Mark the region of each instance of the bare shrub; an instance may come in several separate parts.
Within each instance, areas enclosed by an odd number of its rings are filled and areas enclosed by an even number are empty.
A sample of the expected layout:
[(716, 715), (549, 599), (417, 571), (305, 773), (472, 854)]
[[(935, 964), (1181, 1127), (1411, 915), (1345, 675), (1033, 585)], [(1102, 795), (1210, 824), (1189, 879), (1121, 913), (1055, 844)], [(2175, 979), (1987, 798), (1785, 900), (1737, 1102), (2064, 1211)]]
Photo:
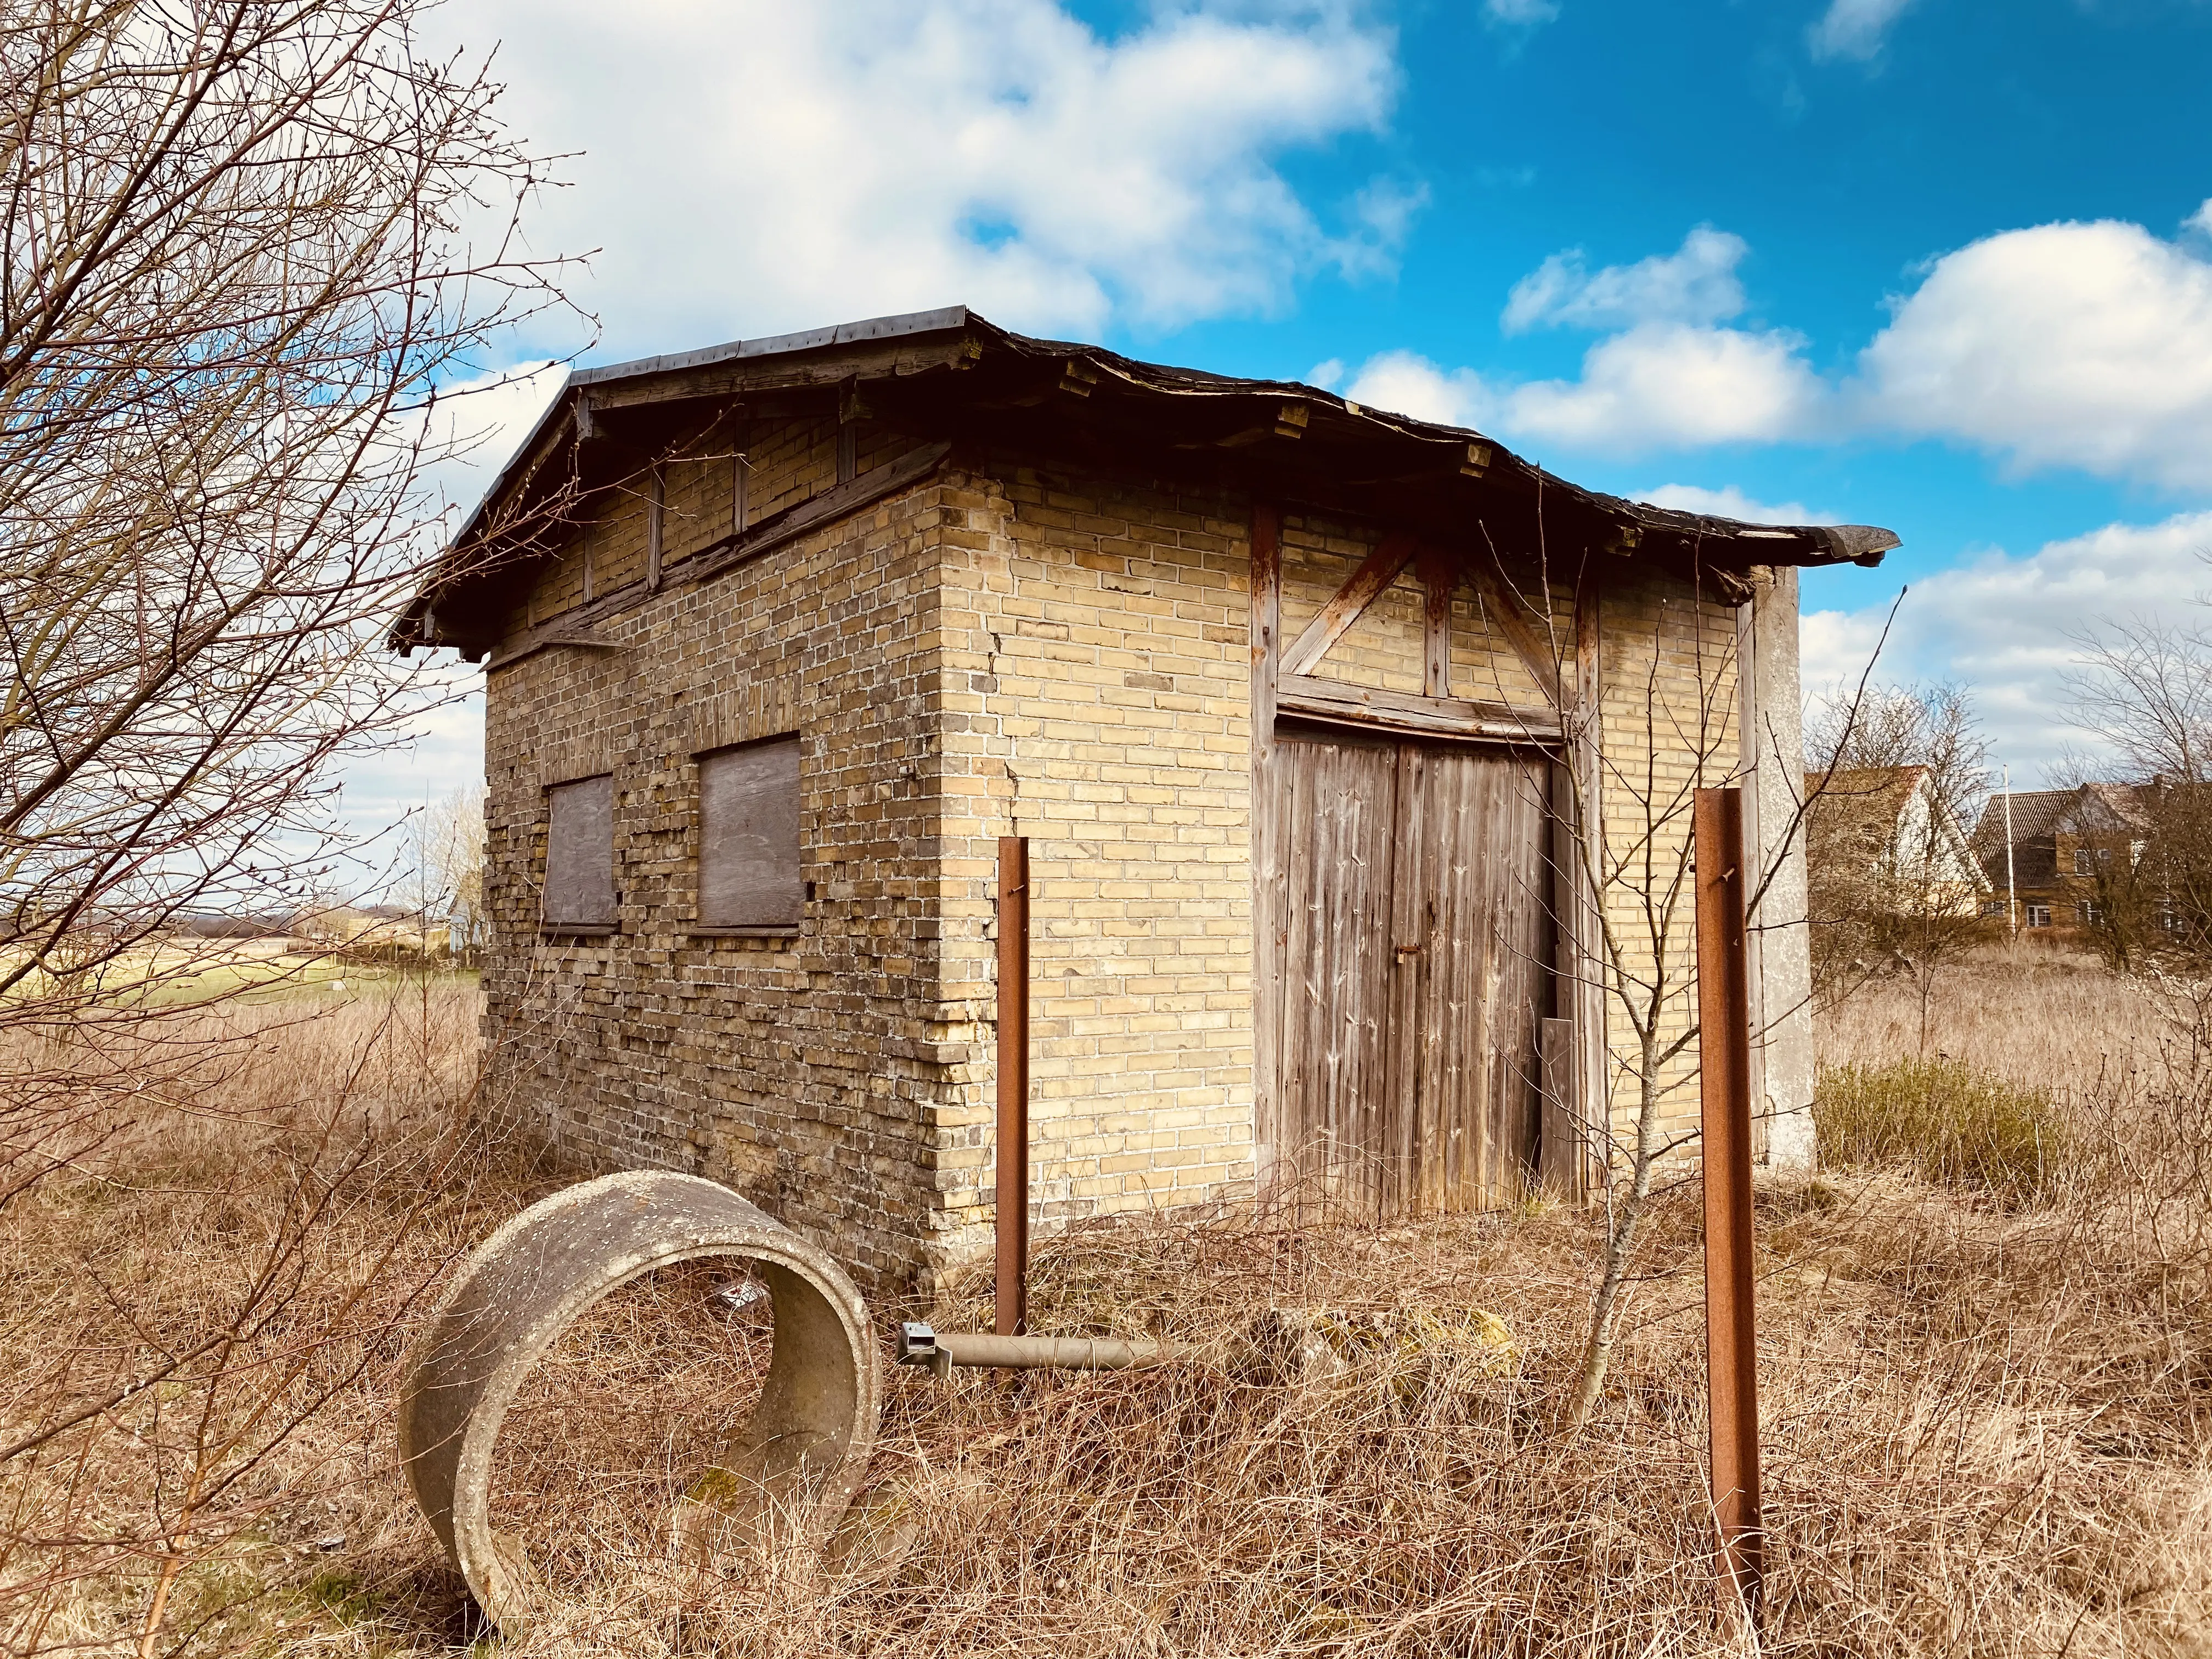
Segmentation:
[(201, 1057), (221, 1054), (220, 1098), (141, 1097), (103, 1151), (15, 1198), (0, 1235), (0, 1269), (11, 1289), (0, 1333), (15, 1362), (0, 1391), (0, 1460), (9, 1494), (0, 1511), (0, 1628), (14, 1652), (121, 1644), (149, 1656), (182, 1646), (224, 1649), (266, 1620), (269, 1588), (252, 1564), (345, 1531), (366, 1472), (390, 1455), (361, 1425), (375, 1414), (405, 1312), (451, 1255), (451, 1225), (465, 1225), (471, 1192), (492, 1167), (468, 1126), (475, 997), (450, 990), (429, 1000), (366, 1002), (307, 1019), (285, 1003), (225, 1009), (234, 1042), (213, 1044), (190, 1012), (135, 1028), (148, 1043), (173, 1038)]
[(1958, 1060), (1903, 1058), (1884, 1065), (1845, 1065), (1820, 1073), (1814, 1109), (1823, 1164), (1869, 1164), (1904, 1162), (1932, 1184), (1984, 1190), (2015, 1204), (2034, 1201), (2069, 1159), (2069, 1146), (2050, 1091), (2012, 1083)]

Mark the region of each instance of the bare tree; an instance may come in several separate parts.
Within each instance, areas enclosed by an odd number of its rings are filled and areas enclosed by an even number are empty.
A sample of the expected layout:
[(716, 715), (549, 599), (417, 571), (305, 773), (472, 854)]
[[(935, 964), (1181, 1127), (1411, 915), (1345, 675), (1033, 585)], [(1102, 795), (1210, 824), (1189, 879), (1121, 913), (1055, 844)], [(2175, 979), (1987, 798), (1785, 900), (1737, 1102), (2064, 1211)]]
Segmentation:
[[(1608, 648), (1607, 709), (1577, 701), (1574, 619), (1553, 603), (1549, 579), (1515, 590), (1501, 562), (1494, 571), (1508, 629), (1551, 656), (1553, 672), (1544, 678), (1556, 698), (1570, 751), (1588, 760), (1561, 768), (1575, 833), (1559, 873), (1588, 895), (1584, 968), (1610, 1009), (1605, 1086), (1581, 1126), (1601, 1166), (1603, 1245), (1567, 1431), (1583, 1430), (1601, 1401), (1649, 1214), (1666, 1187), (1689, 1173), (1680, 1157), (1699, 1139), (1692, 818), (1698, 789), (1741, 785), (1747, 778), (1737, 709), (1738, 638), (1732, 605), (1744, 596), (1740, 578), (1712, 577), (1696, 567), (1687, 589), (1663, 584), (1644, 597), (1657, 614), (1649, 634)], [(1753, 925), (1819, 793), (1807, 793), (1802, 775), (1790, 780), (1794, 810), (1772, 838), (1782, 852), (1767, 867), (1747, 871), (1747, 904)], [(1615, 1102), (1626, 1105), (1626, 1125), (1615, 1128)], [(1800, 1011), (1768, 1008), (1770, 1023)]]
[(411, 821), (410, 866), (403, 888), (403, 902), (428, 925), (435, 921), (447, 929), (449, 949), (471, 964), (489, 938), (489, 919), (484, 908), (484, 867), (486, 848), (483, 792), (481, 786), (469, 786), (428, 806)]
[(1986, 885), (1966, 828), (1989, 786), (1988, 744), (1964, 687), (1890, 686), (1858, 697), (1831, 696), (1820, 708), (1808, 736), (1808, 759), (1820, 786), (1807, 825), (1815, 986), (1824, 1000), (1832, 1002), (1875, 975), (1894, 971), (1911, 978), (1918, 997), (1920, 1050), (1925, 1052), (1933, 994), (1942, 975), (1992, 935), (1983, 902)]
[[(419, 709), (374, 652), (380, 629), (439, 538), (422, 469), (454, 447), (431, 413), (439, 382), (469, 370), (488, 332), (554, 299), (544, 269), (510, 251), (514, 214), (538, 181), (536, 163), (492, 122), (493, 84), (423, 54), (414, 36), (422, 0), (303, 0), (289, 6), (156, 1), (72, 6), (0, 0), (0, 1036), (81, 1042), (135, 1006), (125, 991), (179, 964), (153, 951), (186, 909), (291, 909), (347, 839), (327, 811), (332, 762), (396, 732)], [(0, 1159), (59, 1158), (26, 1046), (8, 1046)]]
[[(2074, 637), (2080, 657), (2067, 679), (2075, 720), (2098, 735), (2117, 759), (2131, 825), (2111, 836), (2090, 876), (2097, 938), (2112, 965), (2124, 972), (2152, 974), (2175, 983), (2212, 981), (2212, 629), (2199, 623), (2141, 618), (2107, 623)], [(2092, 763), (2083, 756), (2069, 755), (2061, 767), (2065, 782), (2091, 781)], [(2192, 1006), (2209, 999), (2191, 994)]]

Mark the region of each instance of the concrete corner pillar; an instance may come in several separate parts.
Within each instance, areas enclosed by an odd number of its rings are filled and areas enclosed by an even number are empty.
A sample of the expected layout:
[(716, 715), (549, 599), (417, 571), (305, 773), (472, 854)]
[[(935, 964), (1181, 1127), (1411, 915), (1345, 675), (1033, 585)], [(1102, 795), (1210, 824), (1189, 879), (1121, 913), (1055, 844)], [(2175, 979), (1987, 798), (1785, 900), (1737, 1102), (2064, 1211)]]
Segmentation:
[(1754, 598), (1739, 609), (1740, 744), (1748, 892), (1766, 879), (1765, 892), (1748, 921), (1754, 1142), (1771, 1167), (1810, 1169), (1817, 1158), (1812, 1110), (1814, 1069), (1805, 842), (1797, 817), (1805, 778), (1799, 658), (1799, 572), (1793, 567), (1754, 571)]

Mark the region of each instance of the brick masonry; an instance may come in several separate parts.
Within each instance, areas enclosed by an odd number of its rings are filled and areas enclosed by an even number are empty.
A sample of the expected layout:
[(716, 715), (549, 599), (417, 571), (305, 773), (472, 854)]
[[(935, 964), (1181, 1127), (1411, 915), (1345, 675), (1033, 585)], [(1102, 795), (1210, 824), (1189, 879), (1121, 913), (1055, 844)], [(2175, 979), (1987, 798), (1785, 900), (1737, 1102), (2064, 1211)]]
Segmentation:
[[(585, 602), (632, 586), (635, 599), (592, 625), (617, 650), (552, 647), (490, 671), (487, 711), (489, 893), (495, 932), (485, 981), (495, 1100), (516, 1124), (592, 1164), (686, 1168), (725, 1179), (834, 1249), (872, 1284), (927, 1286), (946, 1264), (987, 1248), (990, 1209), (995, 838), (1011, 830), (1032, 838), (1033, 1173), (1043, 1220), (1231, 1199), (1254, 1184), (1248, 501), (1231, 493), (1036, 469), (1014, 458), (965, 455), (921, 484), (706, 582), (691, 581), (684, 561), (730, 530), (739, 444), (754, 520), (835, 483), (837, 427), (818, 419), (709, 434), (663, 470), (663, 586), (643, 590), (649, 477), (602, 493), (508, 618), (509, 637)], [(797, 937), (733, 939), (695, 935), (699, 752), (784, 732), (799, 733), (806, 918)], [(1724, 723), (1733, 612), (1649, 578), (1618, 585), (1606, 608), (1607, 750), (1616, 768), (1642, 769), (1672, 787), (1698, 768), (1679, 728), (1707, 696)], [(600, 939), (540, 934), (548, 786), (604, 771), (614, 775), (620, 932)], [(1375, 687), (1420, 690), (1420, 610), (1411, 580), (1381, 600), (1328, 658), (1327, 673)], [(1372, 546), (1372, 532), (1295, 515), (1285, 523), (1284, 637), (1290, 638)], [(1534, 701), (1535, 686), (1463, 588), (1455, 606), (1454, 690), (1460, 696)], [(893, 459), (915, 441), (863, 422), (861, 468)], [(1667, 718), (1643, 720), (1644, 687), (1658, 686)], [(1635, 827), (1608, 813), (1615, 843)]]

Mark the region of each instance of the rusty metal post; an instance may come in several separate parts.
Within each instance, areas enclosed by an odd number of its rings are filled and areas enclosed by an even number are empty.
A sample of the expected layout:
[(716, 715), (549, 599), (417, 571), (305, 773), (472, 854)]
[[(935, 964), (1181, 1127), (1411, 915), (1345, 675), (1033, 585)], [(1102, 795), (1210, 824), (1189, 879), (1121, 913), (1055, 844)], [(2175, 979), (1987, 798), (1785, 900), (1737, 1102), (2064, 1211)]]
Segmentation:
[(1025, 1333), (1029, 1217), (1029, 890), (1026, 837), (1010, 836), (999, 838), (999, 873), (996, 1103), (996, 1267), (994, 1329), (1001, 1336)]
[(1735, 788), (1697, 790), (1693, 817), (1712, 1501), (1725, 1579), (1751, 1619), (1757, 1618), (1763, 1573), (1755, 1342), (1753, 1331), (1751, 1079), (1741, 795)]

